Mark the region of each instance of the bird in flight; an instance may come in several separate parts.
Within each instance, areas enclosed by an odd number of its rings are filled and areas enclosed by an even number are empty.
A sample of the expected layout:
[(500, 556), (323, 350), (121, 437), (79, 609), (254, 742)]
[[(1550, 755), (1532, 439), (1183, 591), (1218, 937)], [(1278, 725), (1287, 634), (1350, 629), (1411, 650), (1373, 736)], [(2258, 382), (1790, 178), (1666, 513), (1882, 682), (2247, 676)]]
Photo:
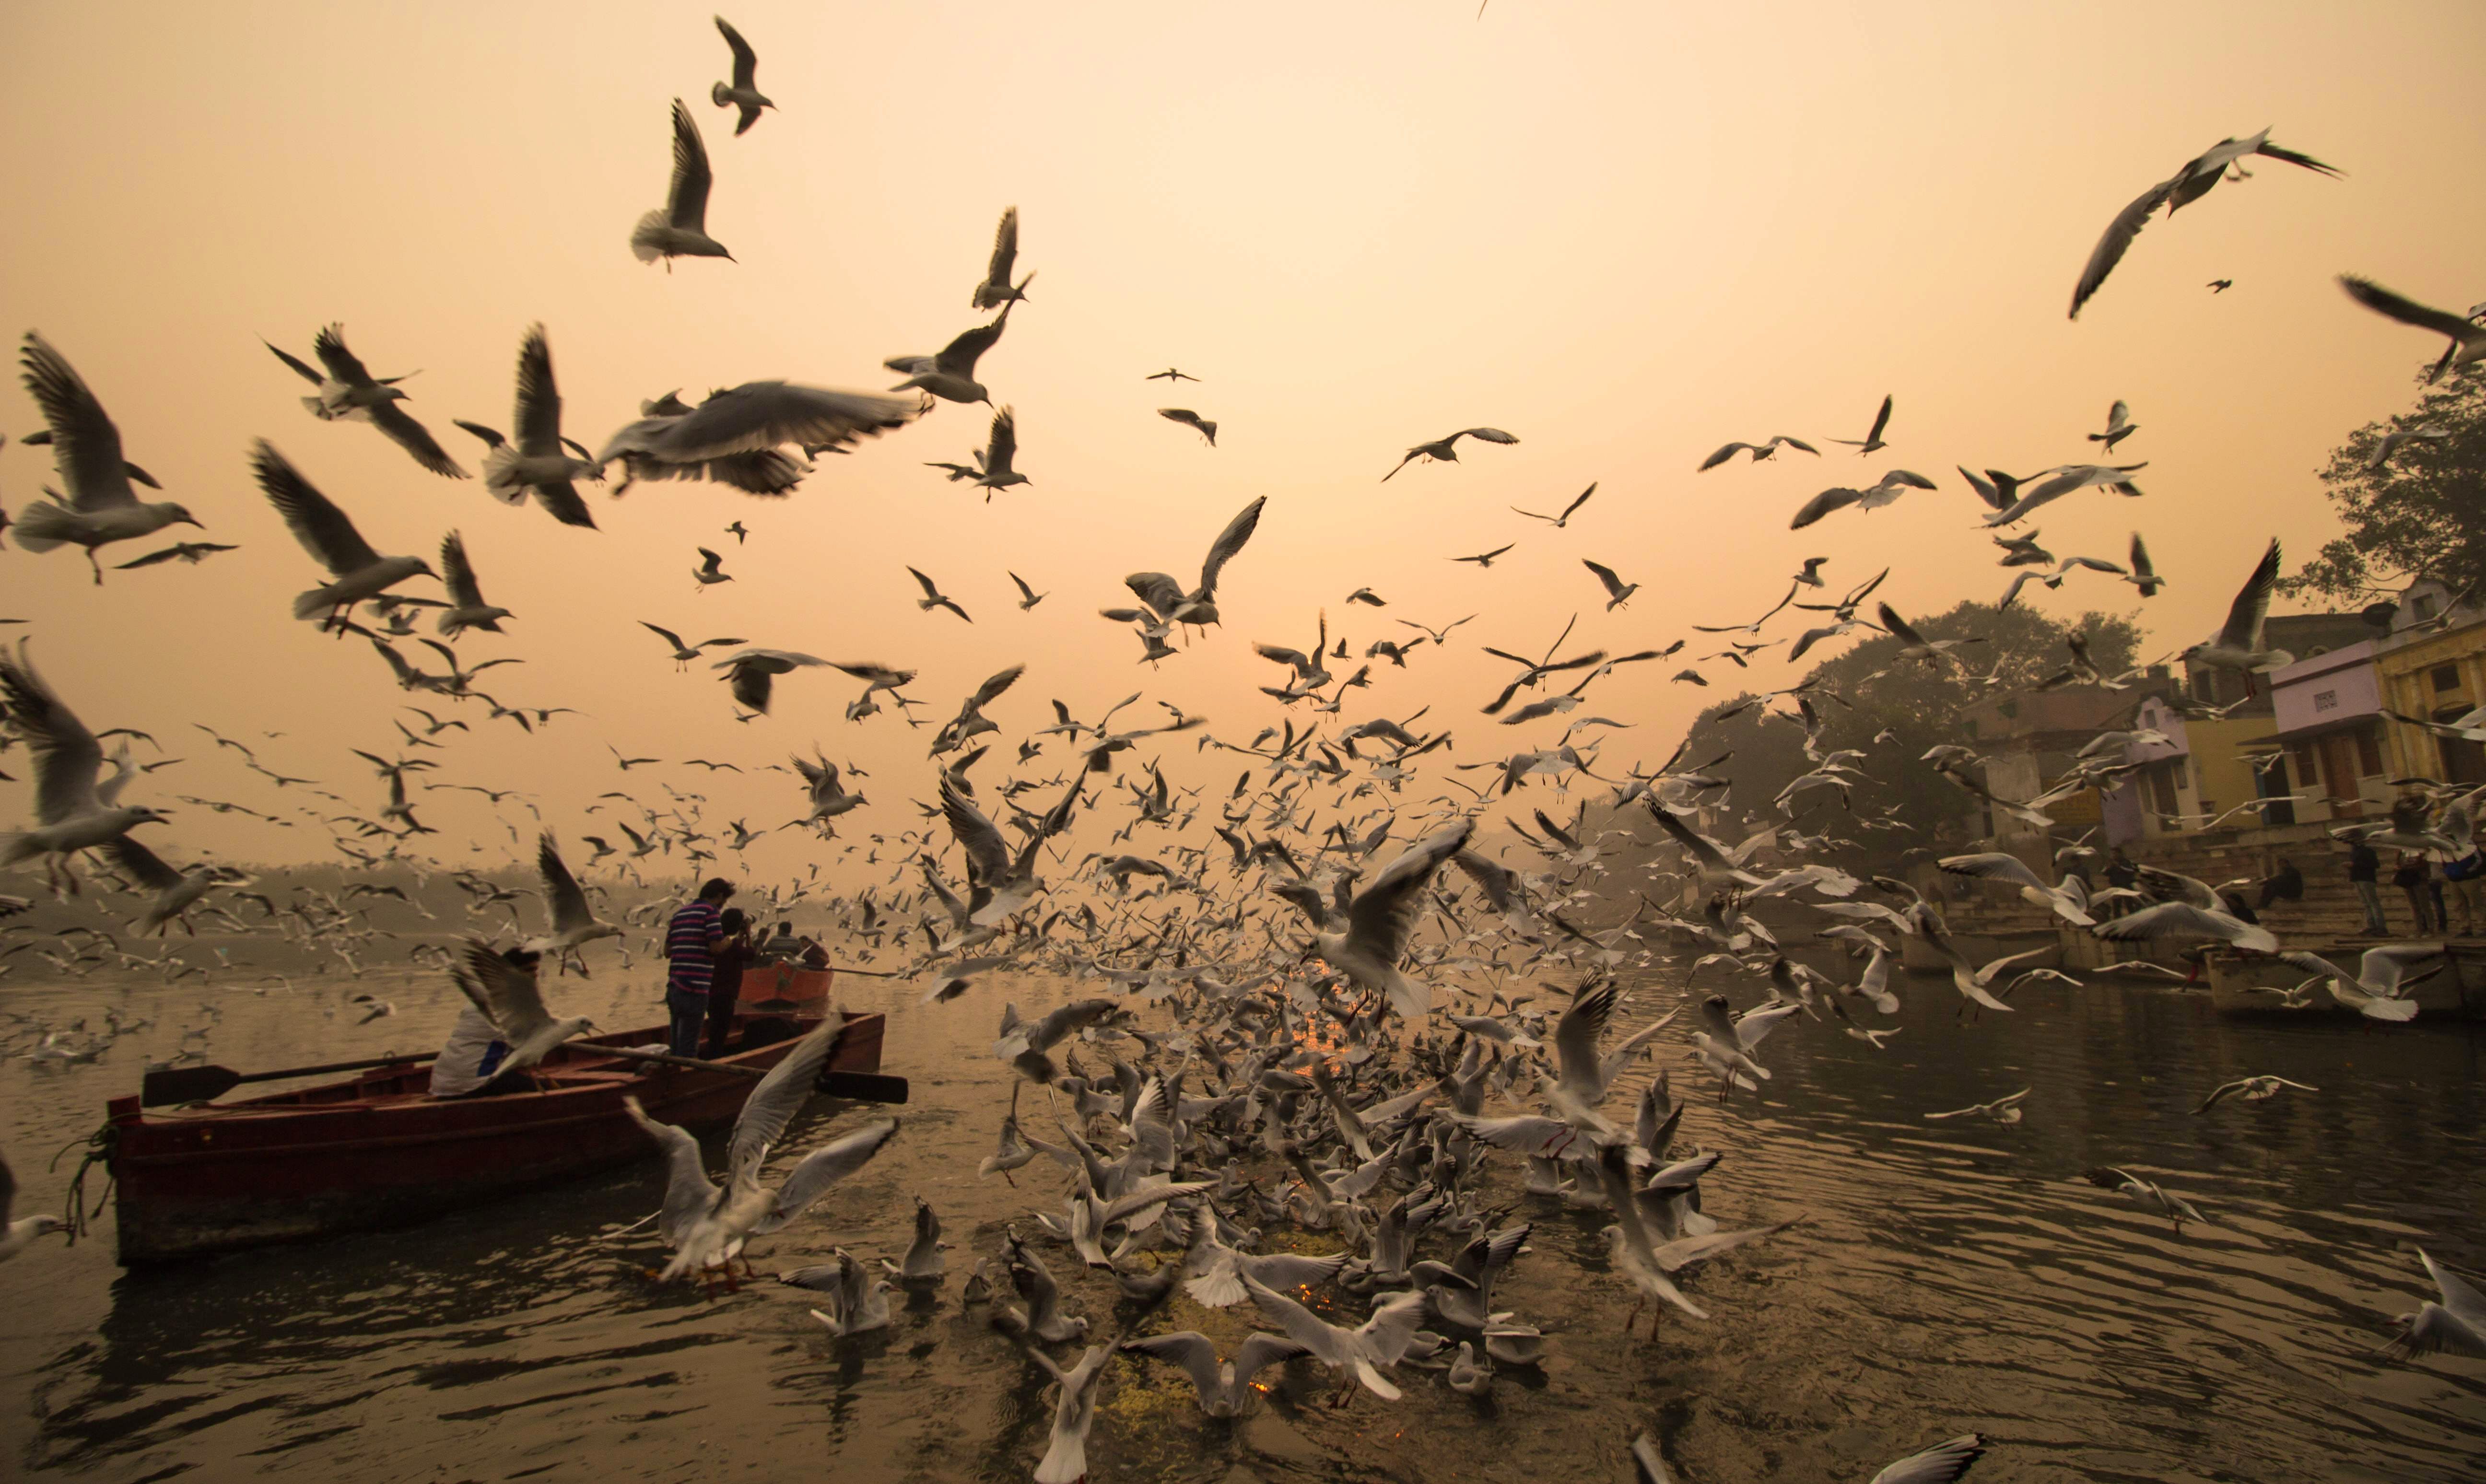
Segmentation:
[(2096, 244), (2076, 284), (2067, 316), (2074, 319), (2118, 262), (2145, 224), (2161, 206), (2167, 206), (2169, 214), (2198, 199), (2226, 178), (2228, 168), (2254, 154), (2269, 156), (2336, 179), (2342, 172), (2308, 155), (2269, 144), (2266, 130), (2244, 139), (2226, 138), (2181, 167), (2173, 176), (2148, 188), (2117, 213)]
[(1204, 419), (1195, 411), (1184, 408), (1159, 408), (1158, 415), (1170, 421), (1190, 426), (1202, 433), (1210, 447), (1215, 446), (1218, 424), (1214, 421)]
[(1018, 211), (1013, 205), (1006, 209), (999, 222), (985, 278), (976, 288), (971, 298), (971, 307), (981, 310), (992, 309), (1013, 301), (1025, 301), (1024, 289), (1036, 275), (1033, 271), (1015, 285), (1010, 282), (1018, 247)]
[(972, 622), (970, 616), (952, 599), (940, 592), (933, 579), (918, 569), (908, 566), (907, 569), (923, 590), (925, 597), (918, 602), (919, 609), (927, 612), (935, 608), (945, 608), (965, 621)]
[(2449, 371), (2486, 357), (2486, 326), (2455, 314), (2417, 303), (2366, 279), (2353, 275), (2341, 275), (2339, 282), (2352, 298), (2366, 308), (2394, 320), (2445, 335), (2450, 341), (2427, 378), (2429, 385), (2437, 382)]
[(397, 385), (407, 377), (374, 378), (344, 343), (341, 324), (331, 324), (320, 331), (314, 344), (315, 354), (326, 371), (325, 374), (271, 344), (267, 347), (283, 362), (318, 389), (315, 395), (301, 398), (304, 405), (322, 421), (367, 421), (406, 451), (426, 471), (456, 480), (470, 476), (446, 453), (426, 427), (395, 404), (409, 396)]
[(1545, 521), (1556, 529), (1565, 529), (1569, 517), (1588, 502), (1599, 486), (1593, 482), (1564, 508), (1559, 514), (1551, 516), (1511, 507), (1514, 511), (1528, 517)]
[(1170, 367), (1164, 371), (1149, 374), (1143, 379), (1168, 379), (1171, 383), (1184, 380), (1199, 381), (1201, 378), (1180, 371), (1174, 368)]
[(682, 256), (704, 256), (733, 261), (728, 248), (708, 235), (704, 218), (714, 178), (697, 124), (680, 98), (673, 101), (674, 162), (666, 206), (644, 213), (630, 236), (633, 254), (643, 262), (664, 261), (670, 273), (672, 259)]
[(1510, 543), (1491, 551), (1477, 555), (1452, 558), (1453, 562), (1472, 563), (1482, 568), (1489, 568), (1495, 560), (1513, 548), (1516, 543)]
[(1860, 455), (1868, 455), (1888, 446), (1882, 437), (1892, 415), (1894, 398), (1886, 394), (1866, 438), (1863, 440), (1833, 439), (1828, 441), (1859, 448)]
[(1434, 442), (1420, 444), (1409, 449), (1400, 461), (1381, 481), (1386, 482), (1409, 462), (1421, 457), (1429, 461), (1456, 461), (1455, 444), (1461, 437), (1475, 437), (1481, 441), (1513, 446), (1520, 441), (1514, 435), (1490, 427), (1472, 427), (1455, 432)]
[(714, 104), (720, 107), (738, 106), (740, 110), (735, 131), (737, 137), (751, 129), (763, 109), (774, 107), (773, 101), (758, 92), (756, 86), (757, 56), (755, 51), (735, 28), (721, 16), (714, 17), (714, 23), (732, 50), (732, 83), (718, 82), (712, 86), (711, 95)]
[(1756, 445), (1738, 441), (1728, 443), (1705, 458), (1699, 467), (1699, 472), (1704, 472), (1727, 461), (1739, 452), (1749, 452), (1755, 462), (1771, 458), (1782, 446), (1793, 448), (1818, 456), (1818, 449), (1802, 440), (1788, 435), (1774, 435), (1767, 443)]

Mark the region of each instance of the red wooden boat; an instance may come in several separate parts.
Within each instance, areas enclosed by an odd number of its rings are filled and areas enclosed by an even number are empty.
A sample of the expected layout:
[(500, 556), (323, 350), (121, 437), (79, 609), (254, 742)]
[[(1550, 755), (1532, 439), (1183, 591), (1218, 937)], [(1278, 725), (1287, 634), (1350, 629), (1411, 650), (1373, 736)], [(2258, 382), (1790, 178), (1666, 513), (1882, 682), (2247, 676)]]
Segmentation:
[[(395, 1062), (343, 1081), (232, 1103), (146, 1110), (139, 1095), (111, 1100), (109, 1164), (117, 1188), (118, 1257), (130, 1266), (358, 1229), (400, 1225), (592, 1171), (652, 1159), (655, 1147), (621, 1105), (634, 1094), (651, 1117), (700, 1132), (731, 1121), (757, 1082), (748, 1075), (631, 1061), (597, 1054), (597, 1047), (645, 1047), (667, 1039), (662, 1026), (584, 1038), (564, 1045), (536, 1068), (541, 1087), (483, 1097), (432, 1099), (428, 1066)], [(828, 974), (801, 973), (758, 1003), (746, 1000), (723, 1063), (756, 1070), (773, 1066), (820, 1017)], [(830, 1072), (877, 1072), (885, 1017), (849, 1015), (829, 1058)]]

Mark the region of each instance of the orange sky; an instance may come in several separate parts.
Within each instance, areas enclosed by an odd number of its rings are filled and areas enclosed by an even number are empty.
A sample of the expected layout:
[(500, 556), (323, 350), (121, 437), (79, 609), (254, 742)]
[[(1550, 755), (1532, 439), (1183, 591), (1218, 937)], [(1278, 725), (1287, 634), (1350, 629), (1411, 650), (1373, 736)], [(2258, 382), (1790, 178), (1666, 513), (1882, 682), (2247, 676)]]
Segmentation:
[[(1503, 674), (1474, 645), (1536, 648), (1577, 609), (1584, 643), (1637, 649), (1761, 611), (1806, 555), (1831, 554), (1834, 585), (1897, 565), (1884, 592), (1907, 613), (1999, 596), (2004, 580), (1953, 464), (2024, 470), (2088, 458), (2110, 400), (2131, 400), (2145, 500), (2081, 493), (2036, 520), (2050, 549), (2117, 558), (2138, 525), (2172, 585), (2141, 615), (2166, 648), (2207, 631), (2272, 533), (2301, 561), (2334, 528), (2311, 473), (2349, 427), (2406, 406), (2432, 342), (2355, 308), (2331, 280), (2348, 269), (2455, 309), (2485, 295), (2486, 122), (2474, 105), (2486, 15), (2477, 6), (1782, 6), (1379, 4), (1228, 7), (748, 4), (732, 11), (780, 108), (740, 140), (705, 95), (729, 64), (700, 7), (12, 6), (0, 23), (0, 176), (13, 181), (0, 323), (51, 338), (103, 398), (136, 458), (238, 553), (90, 585), (75, 553), (0, 555), (0, 616), (31, 618), (37, 660), (91, 725), (146, 727), (190, 759), (132, 794), (276, 801), (183, 724), (265, 739), (267, 761), (369, 803), (380, 790), (345, 747), (382, 749), (399, 694), (366, 645), (324, 642), (287, 612), (316, 574), (247, 478), (249, 440), (269, 437), (385, 551), (430, 553), (454, 525), (513, 624), (462, 652), (522, 655), (487, 690), (590, 714), (463, 747), (437, 777), (531, 790), (567, 836), (616, 775), (604, 749), (760, 764), (813, 743), (872, 770), (867, 828), (905, 828), (931, 788), (924, 732), (840, 720), (856, 684), (818, 673), (786, 681), (775, 717), (742, 727), (706, 673), (678, 677), (636, 621), (913, 668), (936, 719), (989, 671), (1024, 660), (1029, 676), (993, 710), (1014, 739), (1063, 699), (1085, 718), (1142, 686), (1241, 740), (1282, 717), (1249, 640), (1306, 645), (1320, 608), (1355, 644), (1479, 612), (1452, 646), (1348, 699), (1347, 721), (1431, 705), (1468, 761), (1555, 740), (1561, 721), (1505, 729), (1474, 714)], [(980, 445), (984, 413), (952, 406), (822, 469), (782, 504), (698, 484), (591, 492), (603, 532), (575, 532), (424, 472), (369, 427), (316, 423), (261, 336), (300, 353), (329, 319), (381, 374), (421, 369), (409, 406), (470, 469), (480, 450), (449, 419), (507, 425), (518, 336), (546, 322), (574, 436), (597, 445), (649, 396), (771, 376), (878, 389), (884, 355), (930, 351), (965, 326), (996, 216), (1015, 202), (1036, 284), (981, 377), (1018, 410), (1026, 485), (985, 504), (921, 466)], [(2062, 314), (2079, 265), (2116, 208), (2216, 140), (2262, 127), (2348, 172), (2332, 181), (2275, 161), (2149, 230), (2077, 324)], [(1136, 568), (1193, 575), (1210, 535), (1256, 495), (1268, 513), (1220, 592), (1226, 627), (1152, 673), (1127, 632), (1095, 617)], [(694, 103), (717, 174), (708, 226), (740, 261), (641, 266), (625, 239), (666, 186), (669, 99)], [(1699, 693), (1648, 666), (1607, 681), (1592, 709), (1628, 721), (1600, 771), (1665, 756), (1697, 707), (1735, 686)], [(1727, 438), (1861, 436), (1884, 392), (1898, 398), (1888, 453), (1693, 470)], [(168, 855), (282, 859), (319, 841), (191, 811), (147, 837)], [(1901, 465), (1945, 487), (1790, 535), (1785, 519), (1813, 491)], [(14, 511), (51, 477), (31, 400), (8, 388), (0, 504)], [(1408, 444), (1481, 422), (1524, 440), (1375, 482)], [(716, 817), (790, 818), (792, 784), (774, 773), (715, 785)], [(450, 857), (509, 841), (473, 796), (435, 796)], [(978, 622), (916, 611), (907, 563), (936, 575)], [(2120, 584), (2072, 581), (2048, 610), (2139, 607)], [(1555, 508), (1593, 479), (1601, 492), (1567, 532), (1548, 532), (1506, 508)], [(695, 596), (693, 546), (723, 542), (736, 583)], [(1645, 586), (1606, 617), (1584, 555)], [(1151, 414), (1171, 400), (1221, 422), (1218, 449)], [(1172, 362), (1207, 379), (1172, 397), (1142, 376)], [(792, 839), (754, 854), (773, 873), (819, 853)], [(1490, 573), (1445, 560), (1518, 540)], [(1053, 595), (1021, 615), (1005, 567)], [(1392, 601), (1379, 615), (1340, 600), (1365, 584)]]

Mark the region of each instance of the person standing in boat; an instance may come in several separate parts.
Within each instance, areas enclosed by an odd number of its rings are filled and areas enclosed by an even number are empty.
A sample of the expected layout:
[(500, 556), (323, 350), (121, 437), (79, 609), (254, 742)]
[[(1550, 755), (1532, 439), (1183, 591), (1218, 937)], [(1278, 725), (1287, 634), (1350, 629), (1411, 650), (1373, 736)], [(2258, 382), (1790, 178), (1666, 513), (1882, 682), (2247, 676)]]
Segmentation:
[(669, 1047), (675, 1056), (697, 1057), (708, 1008), (708, 995), (715, 970), (715, 955), (725, 939), (722, 919), (725, 904), (735, 893), (734, 885), (720, 876), (704, 882), (696, 899), (677, 910), (669, 921), (663, 952), (670, 964), (665, 997), (670, 1017)]
[(741, 983), (746, 969), (754, 962), (755, 952), (750, 934), (753, 923), (740, 909), (727, 909), (719, 917), (723, 937), (713, 955), (713, 969), (706, 1003), (704, 1056), (713, 1058), (723, 1055), (731, 1031)]

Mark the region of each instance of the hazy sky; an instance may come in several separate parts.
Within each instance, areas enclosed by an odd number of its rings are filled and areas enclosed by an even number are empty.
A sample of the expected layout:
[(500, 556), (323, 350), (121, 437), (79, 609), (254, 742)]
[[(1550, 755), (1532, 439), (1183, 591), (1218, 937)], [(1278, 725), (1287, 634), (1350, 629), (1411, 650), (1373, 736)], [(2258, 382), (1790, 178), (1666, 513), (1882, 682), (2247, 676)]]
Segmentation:
[[(90, 583), (76, 553), (0, 555), (0, 616), (28, 618), (38, 662), (91, 725), (146, 727), (189, 758), (132, 794), (280, 801), (184, 724), (204, 721), (375, 810), (380, 786), (345, 748), (387, 749), (401, 696), (365, 643), (324, 641), (287, 611), (318, 575), (247, 477), (250, 439), (269, 437), (385, 551), (429, 554), (455, 526), (512, 624), (460, 652), (525, 657), (484, 685), (508, 701), (582, 709), (533, 739), (501, 725), (447, 756), (439, 780), (529, 789), (568, 836), (596, 793), (623, 783), (605, 750), (760, 765), (812, 744), (870, 769), (866, 829), (912, 825), (930, 732), (840, 719), (859, 684), (821, 671), (782, 682), (776, 716), (741, 727), (711, 673), (677, 674), (636, 621), (912, 669), (936, 720), (990, 671), (1024, 660), (1029, 673), (993, 710), (1014, 740), (1063, 700), (1085, 718), (1142, 686), (1241, 741), (1283, 717), (1250, 640), (1308, 646), (1320, 609), (1355, 646), (1478, 612), (1451, 645), (1349, 697), (1345, 720), (1432, 708), (1469, 761), (1554, 741), (1561, 722), (1504, 728), (1476, 714), (1505, 673), (1476, 644), (1534, 650), (1578, 610), (1583, 643), (1638, 649), (1765, 609), (1805, 556), (1829, 554), (1834, 587), (1895, 564), (1884, 593), (1907, 613), (1999, 596), (2005, 579), (1954, 464), (2025, 471), (2090, 457), (2110, 401), (2132, 402), (2144, 500), (2078, 494), (2036, 521), (2051, 550), (2119, 558), (2138, 526), (2171, 585), (2140, 615), (2164, 648), (2201, 637), (2273, 533), (2298, 562), (2335, 530), (2312, 472), (2350, 427), (2405, 407), (2435, 342), (2357, 309), (2332, 281), (2348, 269), (2455, 309), (2486, 295), (2486, 120), (2475, 104), (2486, 11), (2472, 4), (2190, 6), (1503, 4), (1121, 6), (736, 4), (777, 110), (740, 140), (705, 96), (729, 59), (702, 6), (104, 5), (20, 3), (0, 14), (0, 177), (12, 181), (0, 326), (40, 329), (79, 367), (142, 463), (238, 553)], [(885, 355), (931, 351), (967, 325), (996, 216), (1015, 203), (1036, 285), (981, 375), (1018, 413), (1026, 485), (986, 503), (922, 466), (981, 445), (985, 412), (951, 406), (822, 469), (782, 503), (698, 483), (590, 492), (602, 532), (574, 531), (423, 471), (368, 426), (315, 422), (261, 337), (300, 353), (330, 319), (379, 374), (420, 370), (409, 406), (471, 470), (481, 450), (450, 419), (507, 425), (518, 338), (546, 323), (572, 434), (595, 446), (650, 396), (770, 377), (879, 389)], [(2263, 126), (2347, 173), (2333, 181), (2273, 160), (2147, 232), (2077, 324), (2063, 318), (2072, 281), (2110, 216), (2194, 153)], [(1193, 577), (1210, 536), (1258, 495), (1268, 511), (1219, 593), (1226, 626), (1152, 672), (1126, 630), (1095, 617), (1138, 568)], [(665, 194), (672, 97), (692, 102), (716, 170), (708, 225), (740, 261), (638, 264), (627, 233)], [(1718, 661), (1702, 693), (1647, 665), (1605, 681), (1592, 709), (1638, 725), (1607, 743), (1603, 772), (1667, 754), (1693, 713), (1742, 678)], [(314, 854), (318, 837), (184, 811), (147, 838), (175, 858)], [(1861, 437), (1885, 392), (1898, 399), (1888, 452), (1693, 472), (1726, 439)], [(1785, 520), (1809, 494), (1895, 465), (1944, 486), (1791, 535)], [(0, 397), (0, 502), (14, 512), (52, 477), (15, 378)], [(1376, 482), (1409, 444), (1479, 423), (1522, 439)], [(713, 817), (791, 818), (791, 781), (761, 773), (715, 783)], [(510, 842), (474, 795), (434, 795), (443, 854)], [(2074, 579), (2046, 609), (2142, 608), (2122, 584)], [(906, 563), (930, 571), (978, 621), (917, 611)], [(1567, 532), (1509, 511), (1556, 508), (1592, 480), (1601, 491)], [(1583, 556), (1644, 586), (1609, 617)], [(735, 583), (694, 594), (698, 544), (722, 548)], [(1220, 422), (1218, 448), (1152, 414), (1172, 402)], [(773, 874), (819, 852), (792, 839), (754, 854)], [(1172, 395), (1141, 377), (1172, 363), (1205, 378)], [(1446, 561), (1517, 540), (1489, 573)], [(1052, 596), (1021, 615), (1006, 567)], [(1341, 603), (1368, 584), (1388, 610)]]

